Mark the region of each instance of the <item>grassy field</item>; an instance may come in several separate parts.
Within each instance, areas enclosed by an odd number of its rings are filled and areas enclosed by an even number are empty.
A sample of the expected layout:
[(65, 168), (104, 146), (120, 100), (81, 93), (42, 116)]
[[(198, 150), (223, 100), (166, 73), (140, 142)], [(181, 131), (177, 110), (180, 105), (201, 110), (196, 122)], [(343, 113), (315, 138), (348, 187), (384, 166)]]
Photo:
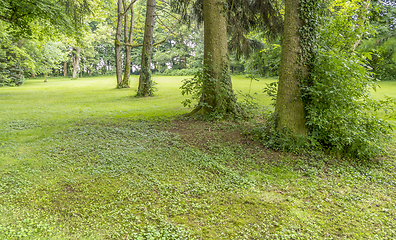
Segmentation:
[[(370, 163), (351, 160), (339, 160), (320, 155), (300, 156), (270, 151), (243, 135), (244, 123), (182, 121), (173, 117), (189, 112), (179, 103), (184, 99), (179, 90), (183, 77), (155, 77), (158, 89), (156, 97), (136, 98), (137, 78), (133, 78), (130, 89), (115, 89), (115, 77), (84, 78), (76, 80), (61, 78), (44, 83), (43, 79), (29, 80), (21, 87), (0, 89), (0, 239), (396, 239), (396, 159), (392, 145), (389, 156), (373, 159)], [(396, 98), (396, 82), (380, 82), (381, 87), (372, 95), (381, 100), (385, 95)], [(234, 88), (247, 93), (251, 80), (241, 77), (233, 77)], [(275, 80), (262, 79), (258, 82), (253, 81), (251, 92), (261, 92), (265, 84)], [(269, 107), (270, 99), (262, 94), (258, 94), (259, 103), (264, 108)]]

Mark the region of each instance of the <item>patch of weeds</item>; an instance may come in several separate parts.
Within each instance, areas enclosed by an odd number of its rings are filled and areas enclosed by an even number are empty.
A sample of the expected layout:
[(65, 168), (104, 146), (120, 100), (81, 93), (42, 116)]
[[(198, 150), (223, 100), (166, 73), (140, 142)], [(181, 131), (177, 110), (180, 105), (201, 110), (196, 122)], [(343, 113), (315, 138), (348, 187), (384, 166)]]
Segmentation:
[(295, 155), (269, 151), (260, 145), (245, 138), (241, 133), (241, 128), (236, 123), (160, 122), (111, 120), (107, 121), (84, 121), (46, 137), (35, 143), (20, 143), (16, 149), (23, 147), (23, 151), (10, 157), (19, 159), (6, 165), (0, 172), (5, 177), (0, 179), (3, 194), (0, 194), (0, 227), (6, 234), (4, 238), (17, 238), (25, 234), (27, 238), (44, 239), (74, 239), (78, 238), (95, 239), (161, 239), (309, 239), (370, 238), (374, 236), (381, 239), (396, 237), (393, 228), (396, 214), (395, 191), (395, 160), (391, 158), (369, 164), (331, 158), (321, 154)]
[(13, 120), (15, 121), (4, 122), (2, 123), (3, 127), (6, 131), (21, 130), (31, 129), (36, 127), (38, 126), (37, 124), (32, 122), (33, 121), (25, 120)]
[[(44, 220), (39, 218), (37, 215), (24, 211), (19, 208), (13, 208), (2, 206), (0, 206), (0, 212), (2, 217), (0, 223), (0, 238), (9, 239), (23, 239), (30, 238), (36, 235), (35, 239), (40, 239), (44, 236), (51, 236), (53, 227), (50, 223)], [(2, 222), (6, 216), (7, 222)]]

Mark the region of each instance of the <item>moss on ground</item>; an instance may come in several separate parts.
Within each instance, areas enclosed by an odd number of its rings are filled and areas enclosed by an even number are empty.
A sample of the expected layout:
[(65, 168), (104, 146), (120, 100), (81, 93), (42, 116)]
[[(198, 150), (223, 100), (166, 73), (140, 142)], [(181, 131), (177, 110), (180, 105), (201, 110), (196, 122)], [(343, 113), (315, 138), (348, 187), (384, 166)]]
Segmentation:
[[(111, 84), (105, 79), (79, 79), (80, 90), (65, 96), (64, 79), (48, 79), (52, 84), (43, 95), (40, 83), (33, 82), (21, 88), (0, 88), (0, 101), (12, 99), (13, 107), (1, 105), (0, 110), (7, 115), (0, 115), (0, 239), (7, 239), (260, 239), (396, 239), (396, 158), (392, 155), (367, 162), (345, 159), (336, 159), (321, 155), (302, 156), (269, 151), (243, 134), (244, 124), (229, 122), (204, 122), (173, 120), (168, 116), (184, 113), (171, 101), (161, 105), (164, 99), (154, 98), (138, 102), (132, 97), (133, 91), (108, 89)], [(139, 110), (138, 105), (148, 106), (157, 103), (160, 114), (148, 108), (146, 117), (136, 114)], [(152, 118), (161, 114), (169, 117), (158, 120)], [(163, 93), (170, 96), (174, 88), (170, 88)]]

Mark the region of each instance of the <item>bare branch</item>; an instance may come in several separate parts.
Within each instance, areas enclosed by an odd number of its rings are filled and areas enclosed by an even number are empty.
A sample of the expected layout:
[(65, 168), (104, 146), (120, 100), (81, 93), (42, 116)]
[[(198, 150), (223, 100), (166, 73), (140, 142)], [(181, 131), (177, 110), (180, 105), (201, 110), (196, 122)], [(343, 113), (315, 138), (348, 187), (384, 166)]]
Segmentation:
[(123, 16), (127, 13), (137, 0), (133, 0), (127, 8), (125, 11), (125, 8), (123, 13), (118, 13), (122, 16)]

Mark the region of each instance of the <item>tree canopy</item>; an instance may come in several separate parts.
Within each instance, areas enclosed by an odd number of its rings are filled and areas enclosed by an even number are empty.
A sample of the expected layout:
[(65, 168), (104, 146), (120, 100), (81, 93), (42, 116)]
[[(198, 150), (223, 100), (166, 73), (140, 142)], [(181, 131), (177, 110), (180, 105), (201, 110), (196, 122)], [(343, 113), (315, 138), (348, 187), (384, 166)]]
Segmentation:
[(88, 0), (29, 0), (25, 1), (7, 0), (0, 0), (0, 20), (1, 20), (9, 24), (7, 29), (13, 36), (30, 37), (39, 34), (48, 34), (52, 32), (62, 32), (68, 34), (74, 34), (80, 27), (85, 16), (91, 13), (91, 2)]

